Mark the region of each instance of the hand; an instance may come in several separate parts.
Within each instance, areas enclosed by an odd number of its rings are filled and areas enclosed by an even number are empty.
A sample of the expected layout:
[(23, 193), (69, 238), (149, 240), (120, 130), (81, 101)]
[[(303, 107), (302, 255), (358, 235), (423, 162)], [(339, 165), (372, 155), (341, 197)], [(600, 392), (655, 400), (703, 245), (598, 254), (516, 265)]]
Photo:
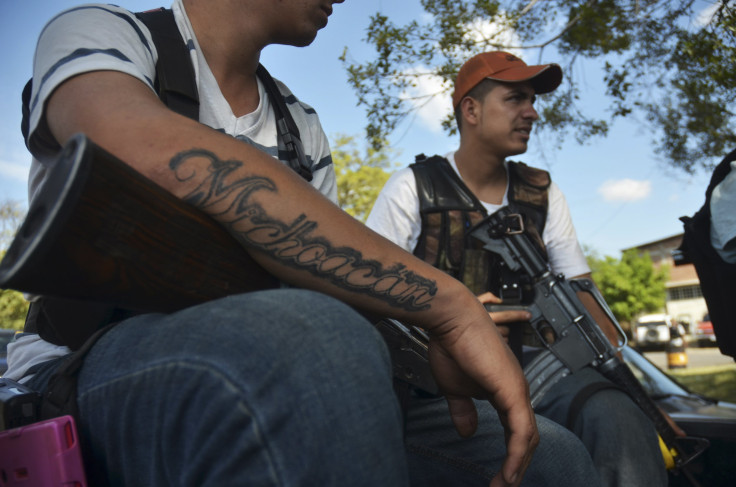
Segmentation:
[(493, 479), (491, 486), (518, 486), (539, 441), (534, 414), (529, 401), (528, 386), (518, 362), (504, 342), (483, 307), (478, 306), (473, 312), (473, 318), (458, 319), (430, 331), (429, 358), (435, 380), (446, 398), (453, 422), (459, 434), (464, 437), (473, 436), (478, 424), (477, 412), (471, 398), (487, 399), (497, 411), (505, 431), (507, 454), (501, 473)]
[[(523, 321), (529, 321), (531, 318), (531, 312), (520, 310), (507, 310), (505, 311), (499, 311), (489, 312), (490, 318), (495, 322), (499, 332), (507, 344), (509, 339), (510, 331), (510, 327), (501, 323), (511, 323)], [(486, 292), (477, 296), (478, 300), (484, 305), (489, 304), (503, 304), (502, 300), (490, 292)]]

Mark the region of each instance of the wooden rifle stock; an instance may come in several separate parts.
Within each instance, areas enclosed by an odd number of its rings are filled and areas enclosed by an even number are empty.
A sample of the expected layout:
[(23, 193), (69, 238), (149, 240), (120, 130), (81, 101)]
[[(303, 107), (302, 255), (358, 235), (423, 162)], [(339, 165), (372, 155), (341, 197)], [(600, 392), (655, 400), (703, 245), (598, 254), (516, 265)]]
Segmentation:
[(140, 311), (169, 312), (228, 295), (278, 286), (277, 280), (260, 267), (226, 230), (206, 214), (172, 195), (82, 135), (75, 135), (63, 149), (29, 209), (27, 216), (0, 265), (0, 288), (13, 289), (33, 294), (114, 304), (120, 307)]

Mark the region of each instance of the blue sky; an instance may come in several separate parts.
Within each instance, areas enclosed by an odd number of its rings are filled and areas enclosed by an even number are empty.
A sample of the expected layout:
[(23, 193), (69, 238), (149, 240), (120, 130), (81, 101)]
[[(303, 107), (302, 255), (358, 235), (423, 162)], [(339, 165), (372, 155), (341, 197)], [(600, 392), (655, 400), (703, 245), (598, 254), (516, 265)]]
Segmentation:
[[(596, 139), (581, 147), (571, 137), (558, 151), (533, 140), (528, 153), (514, 158), (551, 171), (554, 179), (566, 195), (581, 242), (602, 254), (618, 257), (620, 250), (681, 233), (680, 216), (693, 214), (702, 204), (710, 174), (701, 173), (693, 176), (671, 170), (652, 152), (652, 136), (642, 124), (631, 121), (618, 121), (605, 139)], [(270, 46), (263, 52), (262, 61), (274, 76), (286, 82), (301, 99), (316, 109), (330, 139), (339, 134), (362, 137), (365, 115), (347, 81), (345, 70), (338, 58), (346, 46), (352, 58), (358, 61), (370, 59), (370, 49), (363, 41), (370, 14), (381, 11), (399, 24), (422, 16), (419, 0), (348, 0), (336, 6), (329, 23), (311, 46), (304, 48)], [(0, 203), (7, 200), (26, 201), (26, 180), (30, 159), (20, 135), (20, 95), (24, 84), (31, 75), (32, 58), (37, 36), (44, 24), (55, 12), (82, 2), (71, 0), (0, 0), (0, 43), (3, 47), (0, 81)], [(440, 131), (438, 121), (450, 108), (449, 99), (438, 99), (412, 120), (399, 128), (390, 140), (401, 166), (409, 165), (416, 153), (444, 154), (455, 149), (459, 140)], [(583, 99), (592, 106), (601, 106), (604, 89), (597, 66), (591, 63), (578, 73), (586, 87)], [(135, 11), (169, 4), (167, 0), (159, 5), (148, 0), (119, 0), (115, 3)], [(536, 61), (536, 56), (524, 55), (528, 61)], [(545, 57), (544, 62), (556, 62), (554, 58)]]

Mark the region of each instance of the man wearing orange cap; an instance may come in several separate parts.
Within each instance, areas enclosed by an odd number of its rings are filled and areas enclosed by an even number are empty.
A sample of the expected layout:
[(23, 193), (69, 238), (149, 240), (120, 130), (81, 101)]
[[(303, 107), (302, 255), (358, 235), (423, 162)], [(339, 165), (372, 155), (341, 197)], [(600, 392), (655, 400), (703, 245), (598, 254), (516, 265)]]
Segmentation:
[[(545, 249), (552, 272), (570, 277), (590, 277), (590, 271), (577, 239), (565, 198), (546, 172), (506, 158), (526, 152), (534, 123), (539, 117), (533, 106), (536, 95), (554, 91), (562, 81), (562, 69), (556, 64), (530, 66), (508, 52), (487, 52), (475, 56), (466, 62), (459, 71), (452, 100), (460, 135), (459, 150), (442, 157), (418, 156), (415, 164), (394, 174), (383, 188), (367, 221), (368, 226), (417, 256), (461, 280), (486, 304), (528, 304), (531, 297), (530, 276), (508, 270), (500, 257), (485, 250), (475, 250), (465, 233), (485, 217), (506, 206), (513, 207), (524, 216), (526, 232)], [(650, 487), (667, 484), (667, 476), (654, 427), (629, 397), (590, 367), (559, 381), (535, 409), (536, 413), (570, 429), (581, 439), (591, 456), (603, 484), (611, 486), (646, 485)], [(452, 449), (436, 431), (431, 436), (424, 432), (434, 426), (428, 418), (439, 415), (441, 404), (420, 391), (411, 400), (408, 408), (407, 443), (440, 456)], [(522, 345), (520, 327), (511, 324), (529, 321), (530, 315), (525, 311), (490, 312), (501, 332), (526, 364), (542, 348)], [(591, 302), (588, 308), (614, 344), (617, 340), (613, 326)], [(540, 447), (559, 440), (540, 429)]]

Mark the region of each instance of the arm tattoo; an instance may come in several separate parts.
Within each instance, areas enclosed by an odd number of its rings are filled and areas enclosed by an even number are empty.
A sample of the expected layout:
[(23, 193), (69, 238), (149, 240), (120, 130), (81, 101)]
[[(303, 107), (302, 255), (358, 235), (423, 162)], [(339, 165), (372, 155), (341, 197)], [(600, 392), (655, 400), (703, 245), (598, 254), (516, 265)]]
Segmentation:
[[(325, 238), (311, 235), (319, 225), (302, 214), (290, 223), (278, 220), (268, 214), (262, 206), (250, 198), (257, 191), (279, 192), (275, 183), (268, 178), (255, 176), (238, 179), (231, 178), (232, 173), (242, 166), (242, 162), (234, 160), (221, 160), (212, 152), (201, 149), (194, 149), (177, 154), (170, 162), (169, 166), (178, 180), (182, 182), (199, 178), (198, 165), (189, 162), (204, 159), (208, 161), (207, 174), (193, 191), (183, 198), (189, 203), (215, 216), (241, 244), (268, 254), (284, 265), (296, 269), (305, 270), (318, 277), (327, 279), (336, 286), (381, 299), (391, 305), (410, 311), (427, 310), (437, 291), (436, 282), (418, 275), (399, 263), (385, 269), (380, 262), (363, 258), (362, 253), (350, 247), (335, 247)], [(213, 214), (212, 207), (225, 203), (225, 209)]]

